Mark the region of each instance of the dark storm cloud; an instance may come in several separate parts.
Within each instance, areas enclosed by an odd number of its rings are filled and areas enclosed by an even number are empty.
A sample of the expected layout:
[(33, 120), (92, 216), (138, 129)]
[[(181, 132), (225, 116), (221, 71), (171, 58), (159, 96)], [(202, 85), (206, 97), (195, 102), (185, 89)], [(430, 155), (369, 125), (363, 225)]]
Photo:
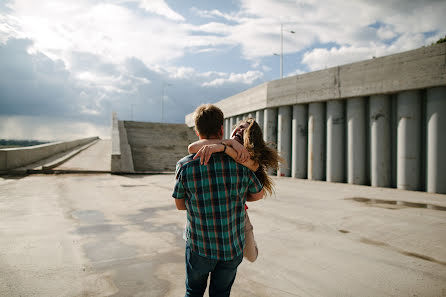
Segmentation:
[(193, 71), (186, 75), (176, 76), (164, 69), (150, 69), (138, 58), (129, 58), (120, 64), (113, 64), (95, 54), (73, 51), (70, 55), (70, 70), (62, 60), (54, 60), (40, 52), (28, 53), (33, 44), (32, 40), (11, 38), (0, 48), (0, 116), (36, 116), (49, 118), (60, 117), (74, 121), (85, 121), (101, 125), (109, 124), (112, 111), (116, 111), (119, 118), (157, 122), (161, 120), (162, 100), (164, 94), (164, 121), (169, 122), (183, 123), (185, 115), (191, 112), (201, 103), (215, 102), (248, 88), (243, 82), (226, 84), (216, 87), (203, 87), (203, 83), (218, 78), (218, 74), (204, 75)]
[(58, 61), (53, 61), (43, 54), (38, 53), (34, 55), (30, 55), (27, 51), (32, 44), (31, 40), (21, 39), (9, 39), (6, 44), (0, 46), (0, 83), (0, 115), (68, 115), (74, 111), (74, 105), (72, 99), (77, 92), (70, 81), (70, 74), (65, 68), (64, 62)]

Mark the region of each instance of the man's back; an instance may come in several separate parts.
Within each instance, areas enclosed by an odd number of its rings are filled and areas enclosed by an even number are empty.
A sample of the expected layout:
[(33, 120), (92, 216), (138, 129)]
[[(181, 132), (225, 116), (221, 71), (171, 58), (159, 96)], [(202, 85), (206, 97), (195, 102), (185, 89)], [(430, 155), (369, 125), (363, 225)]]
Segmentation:
[(188, 219), (188, 240), (193, 251), (204, 257), (219, 260), (230, 260), (243, 253), (244, 239), (244, 205), (249, 193), (256, 193), (261, 190), (262, 186), (252, 171), (236, 162), (225, 154), (218, 153), (211, 156), (208, 165), (200, 165), (199, 159), (193, 161), (193, 155), (186, 156), (177, 163), (176, 178), (177, 180), (173, 196), (178, 199), (185, 199)]

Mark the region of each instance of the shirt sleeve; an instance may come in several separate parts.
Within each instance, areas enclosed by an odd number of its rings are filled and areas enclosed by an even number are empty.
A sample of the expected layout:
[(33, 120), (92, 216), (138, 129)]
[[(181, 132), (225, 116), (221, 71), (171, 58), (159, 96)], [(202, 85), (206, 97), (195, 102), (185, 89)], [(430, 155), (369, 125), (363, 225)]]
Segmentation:
[(177, 164), (176, 172), (175, 177), (175, 183), (174, 190), (172, 196), (173, 198), (178, 199), (184, 199), (186, 195), (184, 187), (182, 180), (182, 174), (183, 172), (182, 167)]
[(263, 187), (263, 186), (260, 182), (255, 174), (255, 173), (250, 170), (249, 171), (249, 183), (248, 192), (251, 193), (257, 193), (261, 191)]

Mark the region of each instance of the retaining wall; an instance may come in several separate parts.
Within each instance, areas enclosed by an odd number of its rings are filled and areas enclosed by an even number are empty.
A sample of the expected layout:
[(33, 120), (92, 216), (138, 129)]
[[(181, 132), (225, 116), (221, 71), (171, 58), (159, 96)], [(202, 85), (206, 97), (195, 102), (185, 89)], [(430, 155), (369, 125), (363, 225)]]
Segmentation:
[(84, 145), (98, 139), (98, 137), (92, 137), (69, 141), (62, 141), (39, 145), (35, 146), (15, 148), (0, 149), (0, 171), (5, 171), (25, 166), (39, 161), (52, 156), (59, 153), (67, 151), (79, 146)]

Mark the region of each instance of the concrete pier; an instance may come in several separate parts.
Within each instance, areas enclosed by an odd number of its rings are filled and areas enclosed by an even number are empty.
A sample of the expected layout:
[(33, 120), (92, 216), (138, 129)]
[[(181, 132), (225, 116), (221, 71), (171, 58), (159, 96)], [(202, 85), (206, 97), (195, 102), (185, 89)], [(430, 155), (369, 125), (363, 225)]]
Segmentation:
[(290, 106), (278, 107), (278, 147), (277, 147), (279, 155), (284, 159), (284, 163), (281, 164), (277, 173), (278, 176), (284, 176), (288, 177), (291, 176), (291, 124), (291, 120), (292, 110)]
[(224, 121), (224, 136), (223, 138), (227, 139), (229, 134), (230, 125), (229, 122), (229, 118), (226, 118)]
[[(277, 126), (271, 130), (272, 124), (266, 124), (268, 110), (286, 107), (293, 109), (291, 135), (291, 176), (295, 177), (374, 186), (379, 187), (392, 187), (441, 193), (445, 193), (446, 181), (445, 138), (439, 135), (446, 130), (444, 122), (446, 77), (446, 42), (409, 51), (307, 73), (267, 82), (222, 100), (215, 104), (221, 108), (227, 117), (255, 114), (257, 120), (264, 129), (264, 138), (276, 143)], [(300, 120), (294, 113), (303, 112), (298, 106), (307, 106), (306, 125), (301, 125)], [(324, 106), (323, 122), (319, 123), (318, 107), (314, 104)], [(188, 125), (193, 125), (193, 117), (191, 113), (184, 118)], [(296, 131), (309, 130), (303, 137)], [(303, 143), (307, 144), (304, 151), (300, 147)], [(342, 113), (345, 118), (342, 123)]]
[(307, 173), (308, 179), (313, 180), (325, 180), (325, 131), (324, 127), (325, 123), (325, 103), (310, 103), (308, 113), (308, 158)]
[(363, 185), (366, 181), (366, 152), (365, 121), (366, 117), (365, 110), (365, 98), (361, 97), (356, 97), (358, 98), (347, 99), (347, 182), (351, 184), (356, 184)]
[[(264, 110), (264, 126), (263, 131), (264, 141), (269, 145), (275, 148), (277, 147), (277, 109), (275, 108), (272, 109), (268, 108)], [(275, 170), (269, 169), (268, 174), (272, 175), (276, 174)]]
[(372, 186), (381, 187), (391, 187), (391, 165), (391, 132), (390, 128), (391, 118), (390, 110), (391, 106), (391, 98), (387, 95), (375, 95), (370, 97), (369, 106), (370, 106), (369, 115), (370, 136), (371, 140), (370, 142), (371, 184)]
[(258, 123), (262, 130), (263, 132), (264, 124), (264, 110), (257, 110), (255, 114), (256, 122)]
[(397, 101), (397, 117), (398, 121), (397, 136), (397, 188), (407, 190), (420, 190), (421, 152), (421, 95), (419, 91), (406, 91), (398, 94)]
[(232, 130), (233, 130), (236, 123), (236, 117), (232, 117), (228, 118), (230, 119), (230, 127), (228, 135), (227, 139), (228, 137), (228, 140), (231, 136)]
[(308, 134), (308, 119), (307, 110), (308, 106), (304, 104), (298, 104), (293, 106), (292, 121), (292, 161), (291, 176), (295, 178), (300, 178), (302, 179), (307, 178), (307, 154), (308, 144), (307, 140)]
[(431, 88), (427, 90), (426, 114), (427, 128), (427, 168), (426, 172), (427, 176), (427, 191), (430, 192), (446, 194), (446, 87), (439, 87), (435, 88)]
[(264, 129), (263, 127), (264, 135), (264, 141), (268, 143), (272, 143), (274, 147), (276, 146), (277, 142), (277, 109), (272, 109), (268, 108), (264, 110)]
[(326, 161), (327, 161), (326, 168), (326, 180), (329, 182), (344, 182), (345, 178), (345, 161), (344, 157), (345, 153), (345, 117), (344, 102), (340, 100), (335, 100), (326, 102), (327, 136), (327, 143), (326, 148), (327, 152)]

